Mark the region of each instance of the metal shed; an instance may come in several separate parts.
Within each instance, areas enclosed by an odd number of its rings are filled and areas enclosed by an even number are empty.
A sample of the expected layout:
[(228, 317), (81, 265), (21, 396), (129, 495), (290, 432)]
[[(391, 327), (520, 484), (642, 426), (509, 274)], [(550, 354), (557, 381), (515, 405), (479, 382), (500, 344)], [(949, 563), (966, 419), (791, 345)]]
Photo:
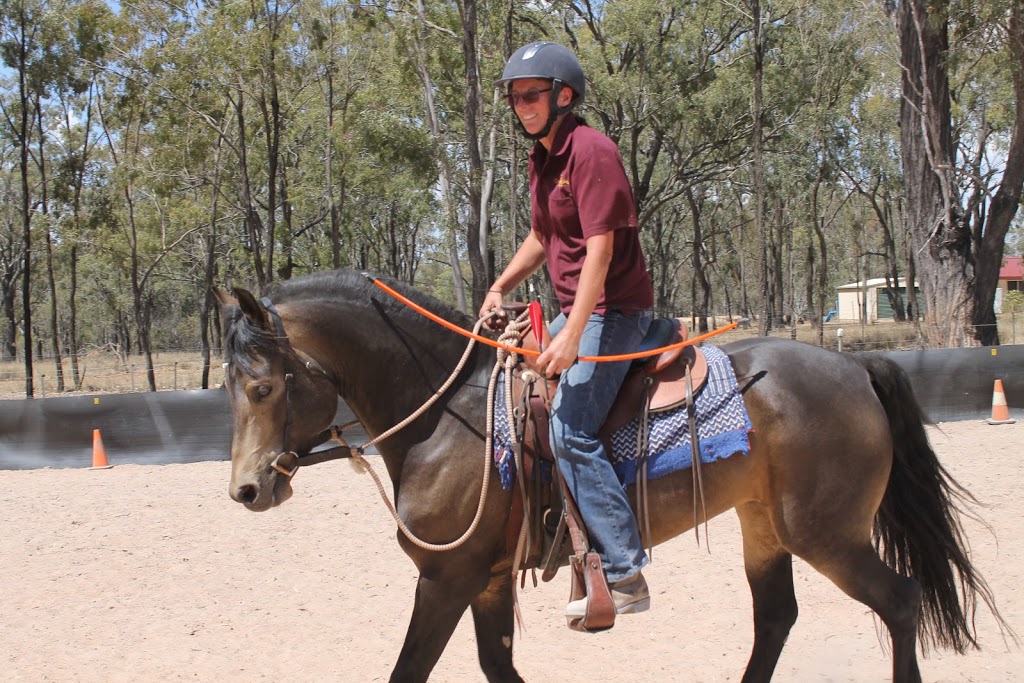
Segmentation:
[[(866, 322), (875, 322), (881, 320), (893, 320), (893, 309), (885, 292), (886, 278), (874, 278), (863, 281), (843, 285), (837, 288), (838, 294), (838, 320), (844, 322), (861, 322), (862, 304), (866, 301)], [(899, 278), (898, 285), (906, 303), (906, 278)], [(919, 296), (919, 302), (924, 299), (920, 295), (920, 287), (915, 288)]]

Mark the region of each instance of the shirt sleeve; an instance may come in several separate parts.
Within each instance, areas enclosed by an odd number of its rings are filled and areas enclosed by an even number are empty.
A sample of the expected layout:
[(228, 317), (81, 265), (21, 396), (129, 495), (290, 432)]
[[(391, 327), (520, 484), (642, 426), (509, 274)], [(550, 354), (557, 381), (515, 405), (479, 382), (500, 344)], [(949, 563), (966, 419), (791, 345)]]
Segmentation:
[(592, 142), (584, 154), (578, 154), (573, 172), (572, 184), (583, 236), (588, 237), (626, 227), (636, 228), (638, 224), (633, 194), (626, 175), (619, 150), (611, 140), (603, 137)]

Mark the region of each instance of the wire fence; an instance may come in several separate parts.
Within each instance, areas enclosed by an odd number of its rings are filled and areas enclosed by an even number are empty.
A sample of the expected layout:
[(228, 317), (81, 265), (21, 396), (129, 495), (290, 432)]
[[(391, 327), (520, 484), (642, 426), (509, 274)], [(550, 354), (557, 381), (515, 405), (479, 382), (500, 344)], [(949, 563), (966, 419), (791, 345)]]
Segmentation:
[[(148, 370), (144, 356), (124, 356), (112, 351), (93, 351), (79, 356), (77, 386), (70, 358), (62, 358), (63, 392), (59, 387), (60, 379), (54, 357), (43, 357), (33, 360), (33, 383), (36, 396), (42, 398), (59, 394), (126, 393), (149, 391)], [(156, 389), (172, 391), (204, 388), (202, 380), (204, 365), (200, 352), (177, 351), (154, 354), (153, 372)], [(26, 390), (24, 365), (17, 361), (2, 361), (0, 365), (0, 397), (24, 397)], [(209, 366), (207, 388), (219, 387), (223, 380), (220, 358), (212, 357)]]

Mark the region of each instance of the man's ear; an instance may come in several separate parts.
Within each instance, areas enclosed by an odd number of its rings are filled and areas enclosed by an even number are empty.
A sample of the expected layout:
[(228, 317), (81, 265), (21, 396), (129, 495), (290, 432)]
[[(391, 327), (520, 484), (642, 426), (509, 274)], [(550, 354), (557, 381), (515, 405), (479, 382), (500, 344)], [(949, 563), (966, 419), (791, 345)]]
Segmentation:
[(574, 91), (567, 85), (563, 85), (558, 95), (557, 103), (560, 108), (566, 107), (571, 103), (575, 96)]

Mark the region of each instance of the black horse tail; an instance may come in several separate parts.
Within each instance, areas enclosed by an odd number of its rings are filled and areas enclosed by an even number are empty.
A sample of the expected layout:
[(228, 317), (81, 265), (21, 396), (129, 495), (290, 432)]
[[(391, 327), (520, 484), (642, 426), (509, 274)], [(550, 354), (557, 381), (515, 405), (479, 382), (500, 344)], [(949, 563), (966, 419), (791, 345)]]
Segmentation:
[(974, 622), (979, 599), (986, 605), (998, 622), (1003, 633), (1016, 640), (1013, 631), (998, 612), (990, 589), (971, 561), (960, 517), (970, 506), (979, 504), (973, 495), (951, 477), (931, 447), (924, 426), (928, 421), (914, 394), (906, 372), (891, 359), (875, 354), (856, 354), (855, 358), (869, 371), (873, 387), (887, 414), (893, 440), (893, 463), (888, 485), (874, 523), (873, 542), (883, 560), (896, 571), (918, 581), (923, 591), (922, 617), (919, 623), (919, 638), (922, 644), (951, 648), (962, 655), (968, 648), (978, 649)]

